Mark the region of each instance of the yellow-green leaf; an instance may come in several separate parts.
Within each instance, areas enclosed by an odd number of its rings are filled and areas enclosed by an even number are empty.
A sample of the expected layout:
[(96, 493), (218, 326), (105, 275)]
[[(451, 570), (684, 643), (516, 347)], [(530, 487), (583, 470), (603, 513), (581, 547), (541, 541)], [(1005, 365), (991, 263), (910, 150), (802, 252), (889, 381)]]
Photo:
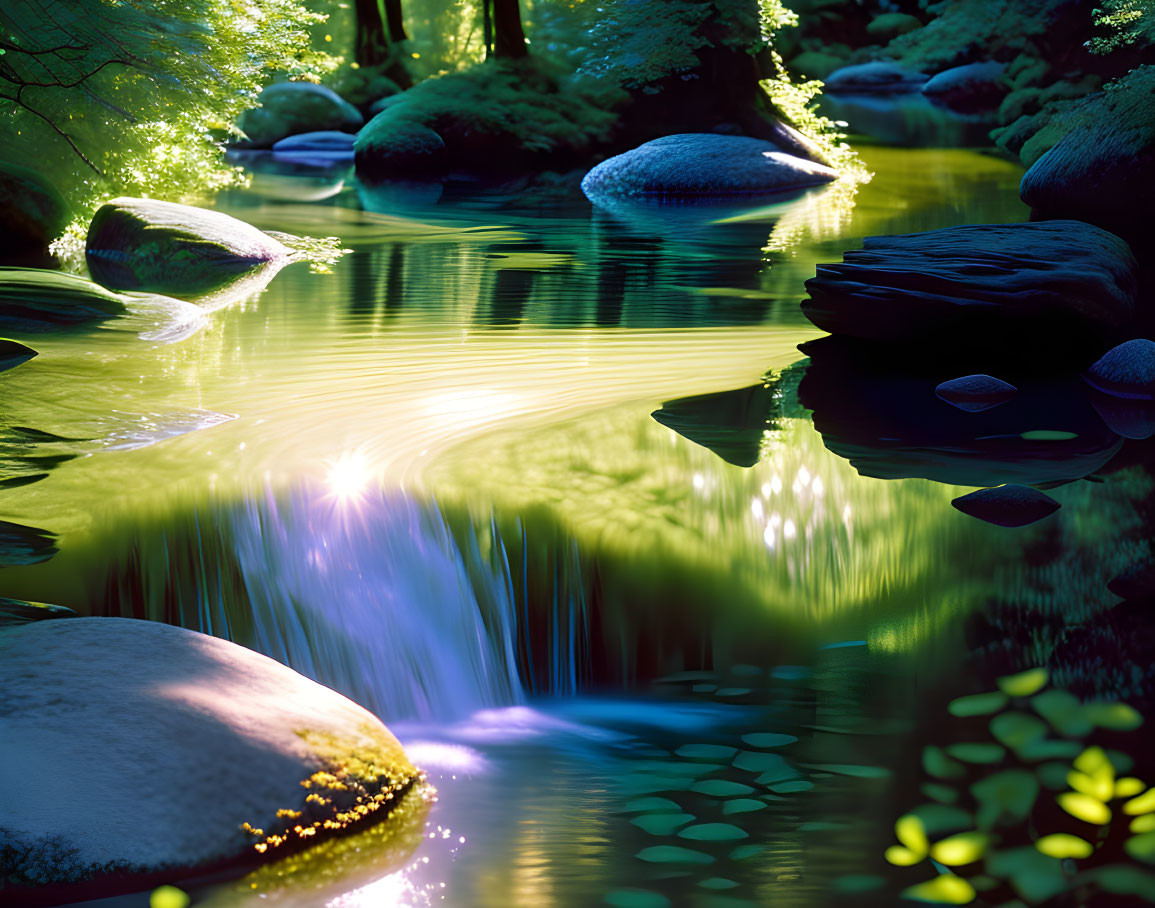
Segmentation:
[(150, 908), (186, 908), (189, 904), (189, 896), (182, 890), (172, 886), (166, 885), (153, 890), (149, 899)]
[(1128, 838), (1124, 846), (1125, 850), (1132, 857), (1150, 863), (1155, 863), (1155, 832), (1148, 832)]
[(1109, 823), (1111, 818), (1111, 811), (1103, 802), (1089, 795), (1078, 792), (1067, 792), (1058, 796), (1057, 800), (1059, 804), (1066, 812), (1075, 817), (1086, 822), (1102, 825)]
[(1128, 731), (1139, 727), (1143, 721), (1142, 717), (1135, 709), (1123, 703), (1098, 702), (1085, 704), (1085, 715), (1094, 724), (1111, 730)]
[(912, 814), (905, 814), (895, 822), (895, 832), (899, 842), (915, 854), (919, 855), (919, 859), (926, 856), (929, 849), (929, 845), (924, 824), (920, 818)]
[(1100, 773), (1093, 776), (1082, 773), (1073, 769), (1067, 776), (1067, 782), (1073, 790), (1090, 796), (1104, 802), (1110, 800), (1114, 792), (1113, 778), (1107, 777)]
[(996, 712), (1006, 705), (1008, 698), (1004, 693), (997, 691), (958, 698), (950, 702), (947, 707), (949, 714), (958, 717), (968, 717), (980, 715), (989, 715)]
[(1130, 798), (1143, 792), (1146, 787), (1145, 783), (1140, 779), (1133, 777), (1120, 778), (1116, 783), (1114, 793), (1115, 797), (1125, 798)]
[(998, 679), (998, 686), (1002, 692), (1012, 697), (1028, 697), (1038, 692), (1048, 682), (1048, 672), (1042, 668), (1036, 668), (1020, 673)]
[(1137, 815), (1155, 812), (1155, 787), (1149, 789), (1144, 793), (1124, 803), (1122, 809), (1125, 814), (1132, 815)]
[(969, 832), (951, 836), (936, 843), (931, 847), (930, 854), (933, 859), (946, 866), (958, 866), (972, 863), (982, 857), (988, 841), (987, 835), (976, 832)]
[(925, 855), (920, 855), (900, 845), (893, 845), (888, 848), (885, 853), (886, 860), (892, 864), (899, 867), (911, 866), (921, 861)]
[(1114, 770), (1104, 750), (1096, 745), (1084, 750), (1074, 761), (1074, 766), (1079, 772), (1091, 775), (1109, 769), (1113, 776)]
[(1141, 833), (1155, 831), (1155, 814), (1147, 814), (1135, 818), (1130, 824), (1130, 831), (1134, 833)]
[(1074, 858), (1084, 858), (1093, 853), (1094, 848), (1090, 843), (1079, 837), (1062, 832), (1042, 837), (1036, 843), (1036, 849), (1043, 854), (1059, 859)]
[(964, 879), (951, 874), (943, 874), (932, 880), (908, 888), (901, 893), (903, 898), (938, 904), (965, 905), (973, 901), (976, 893), (972, 885)]

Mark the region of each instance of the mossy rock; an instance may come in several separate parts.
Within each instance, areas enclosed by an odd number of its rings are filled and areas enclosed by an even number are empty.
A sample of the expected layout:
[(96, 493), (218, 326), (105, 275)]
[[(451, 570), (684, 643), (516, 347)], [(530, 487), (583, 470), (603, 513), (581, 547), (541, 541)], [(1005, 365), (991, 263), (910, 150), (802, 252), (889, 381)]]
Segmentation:
[(71, 216), (70, 208), (58, 191), (39, 174), (27, 168), (0, 161), (0, 235), (4, 239), (0, 253), (5, 261), (15, 261), (22, 255), (45, 253), (50, 243), (63, 232)]
[(890, 12), (875, 16), (866, 27), (867, 33), (877, 41), (887, 41), (897, 36), (914, 31), (922, 27), (923, 23), (915, 16), (899, 12)]
[(445, 141), (432, 129), (397, 116), (386, 111), (373, 118), (359, 134), (353, 147), (356, 170), (360, 178), (371, 183), (387, 180), (438, 180), (447, 172), (447, 153)]
[(831, 73), (844, 66), (846, 61), (845, 57), (819, 50), (810, 50), (800, 53), (791, 60), (789, 66), (790, 72), (802, 76), (814, 79), (824, 79)]
[(269, 147), (281, 139), (294, 134), (331, 130), (354, 132), (364, 124), (364, 118), (357, 109), (327, 87), (307, 82), (284, 82), (267, 86), (259, 96), (260, 106), (246, 111), (241, 117), (238, 126), (245, 135), (247, 144), (253, 147)]

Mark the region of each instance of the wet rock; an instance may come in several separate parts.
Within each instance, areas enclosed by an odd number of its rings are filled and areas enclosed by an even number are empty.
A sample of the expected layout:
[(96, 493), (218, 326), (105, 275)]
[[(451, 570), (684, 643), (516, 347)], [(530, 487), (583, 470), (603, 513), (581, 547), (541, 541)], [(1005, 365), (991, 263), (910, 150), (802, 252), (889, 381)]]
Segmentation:
[(876, 93), (880, 94), (901, 93), (918, 91), (925, 85), (929, 77), (926, 73), (910, 68), (898, 63), (886, 61), (877, 61), (843, 67), (831, 73), (825, 81), (824, 92), (838, 94)]
[(1024, 202), (1046, 217), (1073, 217), (1116, 229), (1120, 223), (1134, 224), (1145, 232), (1149, 227), (1146, 214), (1155, 204), (1155, 180), (1150, 179), (1155, 160), (1155, 65), (1141, 66), (1113, 84), (1110, 90), (1100, 92), (1079, 103), (1061, 122), (1066, 134), (1034, 162), (1021, 181), (1020, 194)]
[(1086, 339), (1088, 333), (1122, 326), (1134, 318), (1138, 287), (1137, 264), (1126, 242), (1094, 226), (1072, 220), (1000, 225), (968, 225), (915, 234), (866, 238), (862, 249), (845, 252), (842, 264), (821, 265), (806, 286), (812, 297), (801, 305), (811, 322), (831, 333), (878, 340), (956, 344), (964, 339), (982, 348), (1013, 347), (1025, 337), (1063, 336)]
[(118, 317), (127, 311), (122, 297), (89, 280), (68, 273), (38, 269), (0, 268), (0, 329), (26, 332), (39, 332)]
[[(365, 823), (414, 808), (410, 797), (421, 798), (421, 779), (390, 732), (368, 711), (275, 661), (230, 642), (164, 624), (117, 618), (77, 618), (65, 621), (40, 621), (0, 632), (0, 759), (5, 767), (0, 792), (7, 842), (38, 857), (19, 868), (8, 882), (32, 886), (116, 880), (129, 889), (134, 875), (166, 870), (178, 876), (279, 855), (328, 835), (327, 820), (339, 829), (360, 825), (360, 815), (339, 815), (335, 796), (349, 797), (366, 812)], [(301, 822), (307, 799), (326, 812), (323, 819)]]
[(1141, 600), (1155, 597), (1155, 560), (1147, 560), (1131, 566), (1109, 581), (1108, 588), (1111, 592), (1123, 599), (1130, 600)]
[(303, 158), (309, 160), (315, 159), (324, 166), (343, 161), (353, 161), (355, 136), (349, 133), (334, 131), (320, 131), (289, 136), (273, 144), (273, 153), (280, 159), (294, 160)]
[(801, 53), (791, 59), (789, 66), (790, 72), (799, 74), (814, 79), (826, 79), (830, 74), (844, 65), (845, 57), (819, 50), (810, 50)]
[(982, 489), (954, 499), (952, 505), (965, 514), (1002, 527), (1021, 527), (1037, 522), (1057, 511), (1062, 505), (1043, 492), (1022, 485), (1006, 485), (996, 488)]
[(788, 154), (773, 143), (747, 137), (700, 133), (667, 136), (648, 142), (632, 150), (604, 161), (592, 169), (581, 182), (583, 192), (595, 202), (601, 197), (646, 197), (685, 202), (739, 196), (758, 196), (789, 192), (829, 182), (837, 178), (837, 172), (827, 166)]
[(680, 399), (663, 403), (662, 407), (651, 414), (656, 421), (695, 443), (709, 449), (729, 463), (744, 467), (754, 466), (759, 460), (763, 438), (773, 411), (772, 395), (764, 385), (757, 385), (746, 388)]
[(5, 338), (0, 338), (0, 371), (5, 371), (16, 367), (38, 355), (35, 350), (19, 342)]
[(963, 111), (973, 111), (995, 109), (1007, 92), (1004, 74), (1006, 69), (1005, 64), (994, 62), (968, 64), (946, 70), (932, 77), (922, 88), (922, 93), (953, 109)]
[(0, 234), (4, 239), (0, 260), (11, 262), (28, 255), (46, 253), (50, 243), (63, 232), (71, 215), (70, 208), (58, 191), (34, 170), (0, 161)]
[(867, 25), (866, 32), (877, 41), (886, 41), (896, 36), (910, 32), (921, 28), (923, 23), (915, 16), (899, 12), (877, 14)]
[(62, 606), (0, 597), (0, 629), (47, 619), (79, 617), (73, 609)]
[(86, 257), (90, 273), (96, 281), (111, 289), (155, 292), (179, 298), (191, 298), (204, 295), (236, 281), (241, 276), (270, 263), (288, 261), (291, 251), (277, 240), (246, 223), (219, 212), (190, 206), (147, 199), (119, 198), (103, 205), (93, 217), (86, 239)]
[(1114, 347), (1091, 366), (1084, 375), (1085, 380), (1096, 389), (1117, 398), (1140, 400), (1155, 400), (1155, 342), (1145, 339), (1133, 339)]
[(1112, 431), (1124, 438), (1135, 440), (1144, 440), (1155, 436), (1155, 401), (1127, 399), (1097, 392), (1090, 395), (1092, 405), (1103, 421)]
[(327, 87), (307, 82), (286, 82), (270, 85), (264, 89), (259, 98), (261, 106), (246, 111), (240, 118), (239, 127), (244, 132), (251, 147), (270, 147), (279, 140), (296, 134), (332, 130), (355, 132), (363, 125), (364, 119), (357, 109)]
[(6, 521), (0, 521), (0, 567), (31, 565), (49, 560), (58, 552), (55, 534), (40, 529)]
[(447, 148), (441, 136), (431, 128), (392, 116), (387, 112), (374, 117), (358, 136), (354, 148), (356, 170), (359, 178), (372, 182), (391, 180), (421, 181), (438, 180), (445, 176), (448, 167)]
[(935, 389), (935, 395), (962, 410), (977, 412), (994, 407), (1011, 399), (1017, 391), (1014, 386), (995, 377), (983, 374), (976, 374), (958, 378), (938, 384)]

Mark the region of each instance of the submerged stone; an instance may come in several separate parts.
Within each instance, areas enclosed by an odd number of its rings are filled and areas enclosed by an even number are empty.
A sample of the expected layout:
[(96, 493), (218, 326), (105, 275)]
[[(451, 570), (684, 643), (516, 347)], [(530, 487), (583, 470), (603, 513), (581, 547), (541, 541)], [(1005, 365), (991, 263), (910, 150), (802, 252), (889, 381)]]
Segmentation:
[(117, 198), (102, 206), (93, 217), (86, 239), (86, 260), (93, 279), (111, 289), (145, 291), (192, 299), (215, 291), (268, 264), (288, 261), (291, 255), (289, 248), (251, 225), (220, 212), (184, 205), (147, 199)]
[(1155, 400), (1155, 342), (1145, 339), (1133, 339), (1114, 347), (1091, 366), (1084, 375), (1085, 380), (1099, 391), (1122, 399)]
[(326, 838), (334, 832), (422, 808), (422, 779), (389, 731), (370, 712), (271, 659), (227, 641), (164, 624), (120, 618), (77, 618), (65, 621), (41, 621), (0, 631), (0, 759), (4, 766), (0, 791), (6, 837), (13, 846), (39, 857), (17, 870), (15, 883), (29, 886), (114, 880), (130, 889), (134, 875), (166, 870), (178, 878), (204, 868), (259, 861)]
[(989, 489), (982, 489), (952, 500), (952, 506), (969, 516), (1003, 527), (1021, 527), (1037, 522), (1052, 514), (1061, 507), (1060, 503), (1044, 493), (1026, 486), (1012, 484)]
[(5, 338), (0, 338), (0, 371), (6, 371), (24, 363), (38, 355), (35, 350), (17, 341)]
[(830, 333), (883, 341), (918, 341), (947, 345), (965, 341), (983, 349), (1018, 348), (1026, 340), (1058, 336), (1079, 338), (1128, 323), (1135, 317), (1139, 267), (1126, 242), (1093, 225), (1075, 221), (1050, 221), (1038, 223), (957, 226), (918, 234), (866, 237), (862, 249), (845, 252), (842, 263), (817, 266), (816, 276), (805, 283), (811, 298), (802, 304), (803, 311), (814, 324)]
[(586, 196), (596, 203), (603, 197), (618, 198), (624, 197), (687, 202), (716, 200), (736, 196), (767, 196), (795, 191), (837, 179), (838, 173), (828, 166), (791, 155), (772, 142), (741, 136), (697, 133), (665, 136), (602, 162), (587, 173), (581, 185)]
[(363, 125), (364, 119), (357, 109), (327, 87), (307, 82), (298, 81), (272, 84), (263, 89), (259, 97), (260, 106), (246, 111), (240, 118), (239, 126), (252, 147), (269, 147), (281, 139), (292, 135), (323, 131), (343, 131), (354, 132)]
[(971, 412), (977, 412), (997, 406), (1012, 398), (1018, 390), (1013, 385), (992, 376), (981, 374), (974, 374), (950, 380), (939, 384), (935, 389), (936, 395), (943, 400), (961, 409)]
[(831, 73), (825, 80), (824, 91), (833, 94), (853, 94), (860, 93), (883, 94), (893, 94), (917, 91), (929, 80), (927, 74), (893, 62), (877, 61), (843, 67)]

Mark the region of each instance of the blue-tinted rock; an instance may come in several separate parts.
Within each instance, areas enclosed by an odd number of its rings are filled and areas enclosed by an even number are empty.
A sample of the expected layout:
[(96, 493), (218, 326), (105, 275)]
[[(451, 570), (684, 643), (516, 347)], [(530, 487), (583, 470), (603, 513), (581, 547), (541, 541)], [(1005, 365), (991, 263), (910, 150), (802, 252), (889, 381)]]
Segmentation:
[(1059, 502), (1042, 492), (1026, 486), (1016, 485), (1005, 485), (997, 488), (982, 489), (954, 499), (951, 504), (961, 512), (986, 522), (1005, 527), (1019, 527), (1029, 525), (1045, 518), (1061, 508)]
[(447, 147), (441, 136), (431, 128), (399, 118), (387, 111), (374, 117), (358, 135), (354, 146), (356, 171), (359, 178), (371, 182), (390, 180), (423, 181), (438, 180), (445, 176), (448, 165)]
[(261, 106), (247, 111), (240, 118), (239, 125), (251, 147), (269, 147), (285, 137), (302, 133), (333, 130), (354, 132), (362, 126), (364, 119), (358, 110), (327, 87), (307, 82), (285, 82), (267, 86), (259, 96)]
[(1155, 435), (1155, 401), (1149, 400), (1126, 399), (1099, 392), (1092, 392), (1090, 396), (1091, 404), (1106, 426), (1121, 437), (1134, 440), (1144, 440)]
[(981, 62), (955, 67), (939, 73), (926, 82), (921, 90), (925, 94), (953, 109), (967, 112), (995, 108), (1007, 93), (1008, 87), (1004, 80), (1005, 64), (996, 62)]
[(662, 137), (604, 161), (592, 169), (582, 181), (582, 190), (595, 204), (600, 197), (656, 198), (677, 201), (692, 201), (743, 197), (771, 196), (829, 182), (837, 178), (837, 172), (827, 166), (789, 154), (771, 142), (742, 136), (694, 133)]
[(984, 374), (976, 374), (958, 378), (939, 384), (935, 389), (936, 395), (943, 400), (963, 410), (970, 412), (979, 412), (999, 405), (1012, 398), (1018, 390), (1013, 385), (992, 376)]
[(353, 161), (356, 135), (337, 131), (319, 131), (290, 136), (275, 143), (272, 150), (277, 157), (292, 161), (301, 158), (318, 161), (324, 164), (330, 164), (340, 161)]
[(824, 92), (837, 94), (870, 93), (900, 93), (917, 91), (929, 80), (927, 74), (894, 62), (877, 61), (843, 67), (831, 73), (825, 81)]
[(963, 338), (985, 347), (1009, 346), (1009, 338), (1062, 336), (1085, 339), (1096, 330), (1119, 327), (1134, 319), (1138, 289), (1138, 267), (1127, 243), (1105, 230), (1075, 220), (997, 225), (967, 225), (915, 234), (865, 238), (862, 249), (845, 252), (842, 263), (817, 266), (816, 276), (805, 283), (811, 297), (801, 305), (811, 322), (831, 333), (878, 340), (917, 340), (957, 345)]
[(1107, 394), (1124, 399), (1147, 400), (1155, 399), (1155, 342), (1145, 339), (1133, 339), (1114, 347), (1090, 367), (1084, 375), (1085, 380), (1095, 388)]

